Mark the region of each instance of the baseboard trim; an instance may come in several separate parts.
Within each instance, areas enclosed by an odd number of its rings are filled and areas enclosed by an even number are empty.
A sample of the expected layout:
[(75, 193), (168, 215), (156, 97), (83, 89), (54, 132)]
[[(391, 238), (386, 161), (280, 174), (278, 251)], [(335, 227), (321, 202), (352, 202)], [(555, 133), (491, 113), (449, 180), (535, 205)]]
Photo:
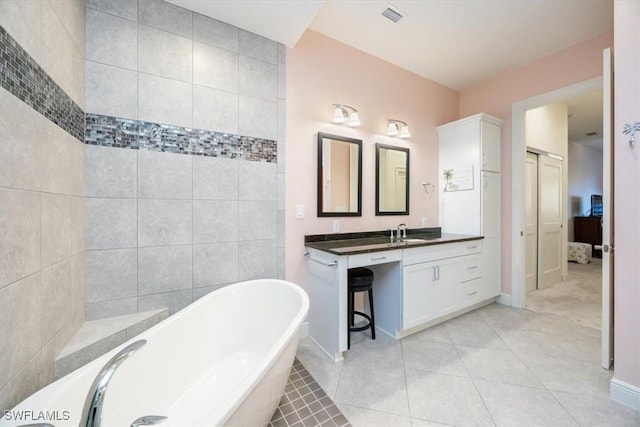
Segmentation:
[(511, 307), (512, 297), (510, 294), (500, 293), (502, 294), (498, 295), (496, 302)]
[(610, 383), (610, 398), (615, 401), (630, 407), (636, 410), (640, 410), (640, 387), (635, 386), (619, 380), (615, 378), (613, 378)]
[(308, 322), (306, 321), (302, 323), (300, 328), (299, 337), (301, 339), (307, 338), (309, 335)]

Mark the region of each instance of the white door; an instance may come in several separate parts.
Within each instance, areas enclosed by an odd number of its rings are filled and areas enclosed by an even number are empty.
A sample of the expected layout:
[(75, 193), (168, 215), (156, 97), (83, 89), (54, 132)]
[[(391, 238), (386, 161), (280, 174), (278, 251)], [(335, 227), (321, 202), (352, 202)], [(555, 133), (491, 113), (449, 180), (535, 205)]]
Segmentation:
[(525, 250), (525, 292), (528, 293), (537, 289), (538, 269), (538, 156), (527, 151), (525, 163), (525, 180), (526, 184), (525, 191), (525, 221), (524, 228)]
[(563, 161), (555, 158), (539, 155), (538, 160), (538, 198), (539, 202), (538, 209), (539, 226), (538, 251), (538, 289), (545, 288), (561, 281), (563, 269), (562, 257), (563, 237), (562, 229), (563, 219), (562, 210), (563, 193), (562, 189), (563, 177)]
[(603, 206), (602, 229), (602, 330), (602, 368), (610, 369), (613, 359), (613, 273), (614, 258), (613, 249), (613, 183), (612, 130), (612, 94), (611, 49), (605, 49), (603, 53)]

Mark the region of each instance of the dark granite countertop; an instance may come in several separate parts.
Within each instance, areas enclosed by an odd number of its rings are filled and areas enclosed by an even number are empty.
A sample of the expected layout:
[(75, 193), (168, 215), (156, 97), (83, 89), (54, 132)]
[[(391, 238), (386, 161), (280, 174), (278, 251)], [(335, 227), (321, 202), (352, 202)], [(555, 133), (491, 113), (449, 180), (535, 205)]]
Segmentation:
[(432, 228), (407, 229), (407, 242), (397, 242), (396, 238), (392, 244), (389, 235), (389, 230), (357, 233), (339, 233), (320, 235), (305, 235), (305, 246), (336, 255), (351, 255), (397, 249), (402, 249), (482, 239), (482, 236), (442, 233), (439, 227)]

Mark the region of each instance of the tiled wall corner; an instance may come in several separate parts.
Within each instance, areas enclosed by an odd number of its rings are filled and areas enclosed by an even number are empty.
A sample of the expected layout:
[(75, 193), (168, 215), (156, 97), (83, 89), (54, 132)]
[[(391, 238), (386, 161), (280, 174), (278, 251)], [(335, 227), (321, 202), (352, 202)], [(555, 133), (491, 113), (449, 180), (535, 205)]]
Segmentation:
[[(86, 165), (87, 319), (168, 306), (171, 313), (211, 291), (242, 279), (283, 277), (284, 201), (285, 46), (216, 20), (180, 8), (160, 0), (141, 0), (134, 2), (91, 0), (87, 1), (87, 134)], [(108, 266), (125, 262), (125, 272)], [(106, 284), (119, 279), (122, 286)]]
[(278, 62), (278, 120), (277, 185), (277, 198), (278, 206), (277, 219), (278, 227), (277, 236), (278, 278), (284, 280), (285, 278), (285, 228), (286, 191), (285, 158), (286, 130), (286, 47), (282, 44), (278, 44), (277, 48)]
[(36, 1), (4, 0), (0, 2), (0, 165), (0, 411), (8, 409), (53, 380), (53, 359), (84, 320), (85, 279), (84, 274), (84, 80), (85, 6), (83, 0)]

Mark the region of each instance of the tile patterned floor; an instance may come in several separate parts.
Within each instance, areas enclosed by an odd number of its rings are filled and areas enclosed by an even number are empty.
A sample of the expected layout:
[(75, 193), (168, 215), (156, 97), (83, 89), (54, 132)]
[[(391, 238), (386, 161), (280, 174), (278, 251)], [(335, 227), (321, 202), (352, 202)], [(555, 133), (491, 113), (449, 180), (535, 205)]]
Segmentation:
[(495, 303), (400, 340), (395, 340), (380, 332), (374, 342), (367, 332), (352, 333), (352, 346), (342, 363), (334, 363), (309, 339), (302, 339), (296, 356), (353, 426), (432, 426), (437, 425), (538, 426), (640, 426), (640, 413), (610, 400), (608, 396), (611, 372), (600, 368), (600, 332), (556, 315), (515, 309)]
[(285, 393), (268, 427), (309, 427), (313, 426), (334, 427), (350, 427), (349, 423), (343, 414), (299, 361), (295, 358), (292, 370), (285, 389)]

